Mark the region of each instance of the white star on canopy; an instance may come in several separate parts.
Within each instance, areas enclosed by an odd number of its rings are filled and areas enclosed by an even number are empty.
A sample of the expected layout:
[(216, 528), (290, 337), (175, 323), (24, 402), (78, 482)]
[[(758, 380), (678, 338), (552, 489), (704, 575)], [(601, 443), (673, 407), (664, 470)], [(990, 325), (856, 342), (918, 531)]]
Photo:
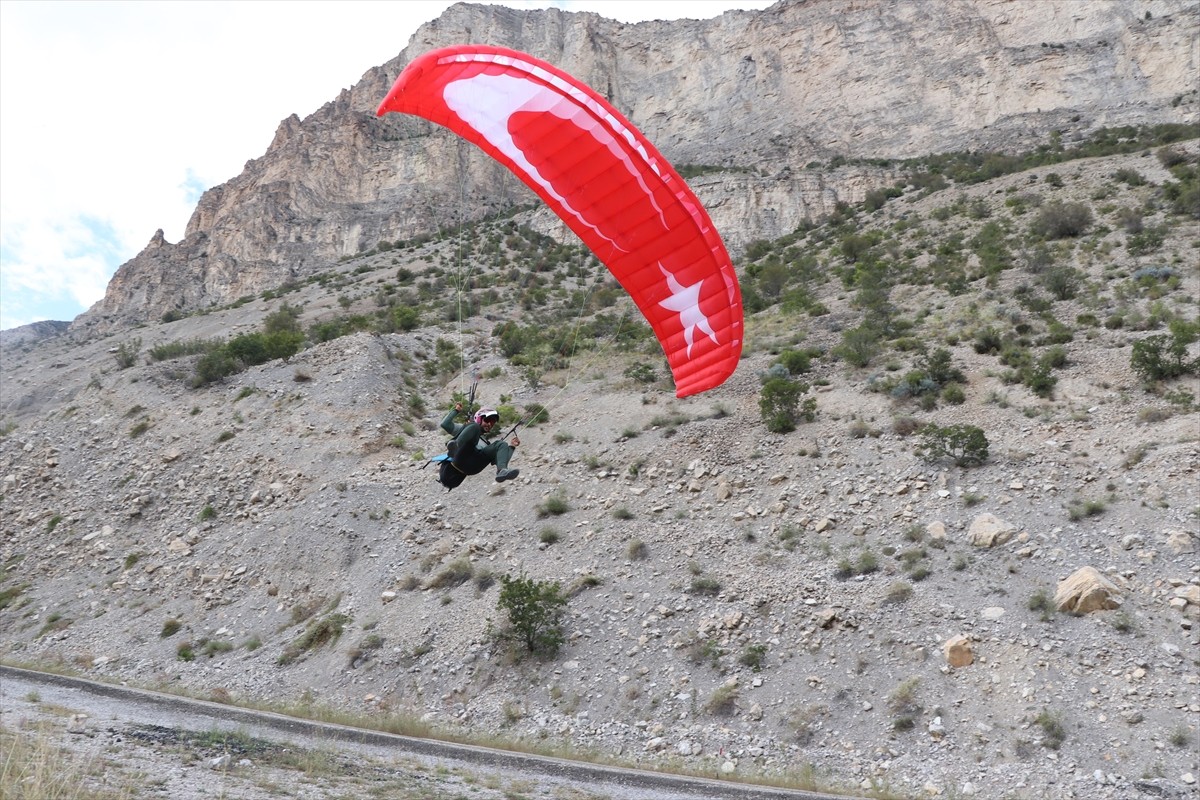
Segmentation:
[(673, 275), (664, 268), (660, 262), (658, 266), (666, 278), (672, 296), (658, 304), (662, 307), (679, 313), (687, 348), (687, 355), (690, 357), (696, 327), (706, 334), (715, 343), (720, 343), (707, 318), (700, 309), (698, 302), (702, 281), (690, 286), (684, 286)]

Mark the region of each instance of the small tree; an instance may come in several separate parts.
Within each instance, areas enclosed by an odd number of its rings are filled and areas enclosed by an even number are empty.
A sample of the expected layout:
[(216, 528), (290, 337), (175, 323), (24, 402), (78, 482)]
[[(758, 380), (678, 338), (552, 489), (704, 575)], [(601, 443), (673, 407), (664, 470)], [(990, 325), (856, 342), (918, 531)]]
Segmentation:
[(391, 310), (391, 323), (397, 329), (404, 331), (411, 331), (420, 326), (421, 320), (420, 313), (417, 308), (410, 306), (397, 306)]
[(1188, 346), (1200, 336), (1200, 326), (1184, 321), (1173, 321), (1170, 325), (1171, 335), (1154, 335), (1133, 343), (1130, 363), (1133, 370), (1146, 382), (1170, 379), (1190, 373), (1200, 373), (1200, 358), (1188, 359)]
[(878, 353), (880, 349), (880, 331), (865, 323), (857, 327), (844, 330), (842, 334), (842, 342), (833, 349), (833, 353), (856, 367), (866, 367)]
[(556, 654), (564, 639), (561, 622), (567, 600), (562, 596), (560, 583), (548, 581), (539, 582), (529, 578), (504, 575), (500, 579), (502, 585), (497, 607), (508, 615), (509, 629), (499, 635), (503, 638), (521, 642), (529, 653), (542, 652), (551, 656)]
[(1046, 289), (1058, 300), (1068, 300), (1077, 296), (1083, 282), (1083, 276), (1078, 269), (1068, 266), (1062, 266), (1051, 269), (1044, 274), (1042, 282)]
[(139, 336), (117, 346), (114, 352), (114, 357), (117, 363), (119, 369), (126, 369), (135, 365), (142, 344), (142, 340)]
[(917, 367), (925, 373), (939, 388), (951, 383), (964, 383), (966, 378), (962, 371), (953, 364), (952, 355), (949, 351), (943, 348), (938, 348), (926, 357), (918, 360)]
[(942, 427), (932, 424), (923, 429), (920, 450), (924, 459), (933, 463), (950, 457), (956, 465), (966, 467), (981, 464), (987, 459), (989, 444), (983, 430), (976, 426), (959, 424)]
[(279, 309), (273, 312), (266, 317), (263, 324), (264, 331), (269, 334), (282, 332), (297, 333), (301, 332), (299, 321), (301, 311), (300, 307), (292, 306), (285, 302)]
[(801, 404), (801, 396), (809, 390), (808, 384), (794, 381), (784, 377), (770, 377), (764, 384), (760, 396), (760, 408), (764, 424), (772, 433), (787, 433), (795, 429), (799, 421), (812, 421), (816, 415), (816, 398), (807, 398)]

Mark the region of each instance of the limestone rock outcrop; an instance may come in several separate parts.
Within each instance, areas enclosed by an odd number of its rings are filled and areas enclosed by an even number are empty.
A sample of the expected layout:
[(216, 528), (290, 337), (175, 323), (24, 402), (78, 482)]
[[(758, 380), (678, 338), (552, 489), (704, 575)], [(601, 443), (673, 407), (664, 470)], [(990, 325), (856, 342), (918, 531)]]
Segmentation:
[(843, 202), (859, 203), (868, 190), (895, 183), (903, 174), (879, 162), (953, 150), (1030, 150), (1057, 130), (1066, 142), (1104, 126), (1196, 120), (1198, 6), (1186, 0), (1158, 0), (1150, 17), (1136, 4), (1046, 0), (1035, 3), (854, 0), (784, 0), (762, 11), (733, 11), (712, 19), (623, 24), (594, 14), (457, 4), (420, 28), (397, 58), (367, 70), (358, 83), (305, 119), (285, 118), (265, 154), (247, 162), (241, 174), (203, 194), (180, 243), (166, 243), (161, 236), (117, 271), (104, 297), (74, 322), (70, 333), (78, 338), (231, 301), (319, 273), (341, 257), (439, 229), (448, 220), (470, 220), (532, 201), (530, 191), (472, 147), (424, 120), (396, 115), (376, 119), (374, 109), (406, 63), (434, 47), (468, 40), (507, 46), (547, 59), (586, 81), (632, 119), (676, 166), (710, 165), (692, 184), (734, 253), (753, 239), (776, 238)]
[(1055, 606), (1059, 611), (1084, 614), (1100, 610), (1107, 610), (1119, 608), (1121, 604), (1119, 587), (1093, 567), (1086, 566), (1077, 570), (1058, 584), (1054, 599)]
[(968, 536), (972, 544), (978, 547), (992, 547), (1004, 544), (1012, 538), (1017, 530), (1016, 526), (1009, 522), (990, 513), (984, 513), (973, 520), (968, 531)]

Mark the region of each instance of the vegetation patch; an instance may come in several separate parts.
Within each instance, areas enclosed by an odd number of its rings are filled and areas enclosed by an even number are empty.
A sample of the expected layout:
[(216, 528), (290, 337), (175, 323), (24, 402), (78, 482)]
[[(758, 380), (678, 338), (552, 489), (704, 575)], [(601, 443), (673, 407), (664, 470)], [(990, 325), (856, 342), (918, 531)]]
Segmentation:
[(286, 646), (277, 660), (277, 665), (284, 666), (292, 663), (308, 652), (334, 642), (341, 636), (346, 625), (351, 621), (346, 614), (334, 613), (318, 619), (309, 625), (301, 636)]

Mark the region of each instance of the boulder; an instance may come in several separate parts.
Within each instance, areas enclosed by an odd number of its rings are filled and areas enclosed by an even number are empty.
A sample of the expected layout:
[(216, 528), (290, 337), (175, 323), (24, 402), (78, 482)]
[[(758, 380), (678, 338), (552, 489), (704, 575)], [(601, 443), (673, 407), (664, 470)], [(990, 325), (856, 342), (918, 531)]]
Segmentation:
[(973, 663), (974, 657), (970, 639), (966, 636), (961, 634), (949, 638), (943, 645), (942, 649), (946, 662), (952, 667), (958, 668), (967, 666)]
[(1054, 600), (1056, 608), (1060, 611), (1083, 614), (1095, 611), (1120, 608), (1120, 588), (1092, 566), (1086, 566), (1080, 568), (1058, 584)]
[(1176, 555), (1180, 555), (1191, 554), (1195, 552), (1195, 543), (1193, 537), (1187, 532), (1178, 530), (1174, 530), (1167, 533), (1166, 543), (1169, 549)]
[(990, 513), (983, 513), (971, 523), (968, 533), (970, 542), (977, 547), (993, 547), (1003, 544), (1009, 540), (1016, 534), (1017, 530), (1015, 525)]

